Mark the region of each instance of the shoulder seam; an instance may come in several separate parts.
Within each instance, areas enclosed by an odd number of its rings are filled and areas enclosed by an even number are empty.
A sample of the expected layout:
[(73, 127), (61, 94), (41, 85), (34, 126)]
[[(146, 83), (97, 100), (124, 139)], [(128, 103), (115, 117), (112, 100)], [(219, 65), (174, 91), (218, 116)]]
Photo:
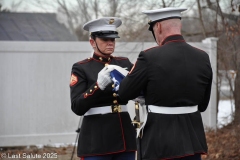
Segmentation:
[(154, 48), (161, 47), (159, 46), (153, 46), (155, 47), (151, 47), (149, 48), (144, 50), (144, 52), (145, 52)]
[(81, 64), (82, 64), (90, 62), (92, 59), (93, 58), (88, 58), (86, 59), (85, 59), (76, 63)]
[(205, 53), (207, 53), (205, 51), (196, 47), (192, 46), (192, 47)]

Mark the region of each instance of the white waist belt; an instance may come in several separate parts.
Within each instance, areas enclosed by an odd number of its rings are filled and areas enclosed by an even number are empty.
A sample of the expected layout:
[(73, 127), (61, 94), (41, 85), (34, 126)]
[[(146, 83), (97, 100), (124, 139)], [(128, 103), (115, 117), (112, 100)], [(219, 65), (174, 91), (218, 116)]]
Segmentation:
[[(169, 114), (183, 114), (192, 113), (198, 111), (198, 106), (196, 105), (197, 106), (192, 106), (176, 107), (166, 107), (162, 106), (148, 105), (148, 111), (147, 109), (146, 114), (144, 110), (143, 110), (145, 114), (144, 119), (142, 126), (138, 129), (137, 130), (137, 137), (139, 137), (140, 132), (142, 132), (141, 136), (143, 136), (143, 132), (145, 125), (147, 121), (148, 113), (149, 113), (153, 112), (152, 113)], [(147, 106), (142, 106), (145, 107)]]
[(125, 105), (119, 105), (117, 106), (105, 106), (93, 108), (89, 109), (84, 115), (85, 116), (97, 114), (103, 114), (112, 113), (123, 112), (127, 112), (128, 110), (127, 111), (127, 106)]
[(198, 106), (196, 105), (197, 106), (192, 106), (176, 107), (168, 107), (158, 106), (152, 105), (148, 105), (148, 112), (158, 113), (165, 114), (183, 114), (192, 113), (198, 111)]

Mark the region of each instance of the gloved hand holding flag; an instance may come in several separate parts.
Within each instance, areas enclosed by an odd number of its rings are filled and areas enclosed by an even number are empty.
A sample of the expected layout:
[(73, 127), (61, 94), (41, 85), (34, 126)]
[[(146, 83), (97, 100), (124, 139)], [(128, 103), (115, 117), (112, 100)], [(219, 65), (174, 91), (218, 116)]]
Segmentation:
[[(141, 107), (139, 107), (135, 108), (136, 113), (136, 117), (137, 117), (135, 121), (132, 122), (134, 123), (138, 123), (139, 125), (137, 129), (137, 137), (141, 137), (143, 134), (143, 129), (146, 123), (147, 117), (147, 112), (145, 104), (145, 100), (143, 92), (141, 92), (139, 96), (133, 100), (141, 105)], [(114, 91), (118, 91), (120, 83), (124, 77), (128, 74), (128, 71), (126, 69), (119, 66), (113, 65), (108, 65), (107, 67), (110, 72), (110, 76), (112, 80), (114, 83)]]
[(107, 67), (111, 70), (113, 71), (110, 72), (110, 76), (113, 82), (114, 82), (114, 86), (113, 90), (116, 91), (118, 91), (121, 80), (128, 74), (128, 70), (127, 72), (126, 68), (123, 68), (119, 66), (115, 65), (108, 65)]

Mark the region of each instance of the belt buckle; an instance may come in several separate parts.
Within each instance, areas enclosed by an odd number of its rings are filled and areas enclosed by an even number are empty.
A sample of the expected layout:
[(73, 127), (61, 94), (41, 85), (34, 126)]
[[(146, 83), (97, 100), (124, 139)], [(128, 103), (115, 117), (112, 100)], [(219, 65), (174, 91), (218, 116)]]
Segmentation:
[(115, 113), (123, 111), (121, 110), (121, 106), (119, 105), (115, 105), (111, 106), (112, 108), (112, 113)]

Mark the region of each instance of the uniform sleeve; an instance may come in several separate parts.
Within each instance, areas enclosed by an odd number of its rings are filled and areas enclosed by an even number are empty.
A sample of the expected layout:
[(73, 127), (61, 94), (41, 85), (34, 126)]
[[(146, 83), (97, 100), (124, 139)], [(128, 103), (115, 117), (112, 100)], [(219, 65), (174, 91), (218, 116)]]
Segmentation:
[(198, 110), (201, 112), (203, 112), (207, 109), (211, 94), (212, 78), (213, 74), (209, 58), (209, 55), (208, 57), (208, 62), (207, 66), (209, 70), (210, 74), (209, 82), (206, 89), (205, 93), (204, 98), (200, 104), (198, 106)]
[(129, 59), (128, 60), (129, 64), (128, 71), (130, 71), (134, 65), (131, 63)]
[(144, 88), (145, 86), (146, 88), (147, 80), (147, 61), (145, 57), (145, 53), (143, 52), (141, 52), (136, 62), (127, 76), (121, 81), (119, 90), (118, 92), (120, 99), (125, 101), (133, 99), (139, 96), (142, 90), (143, 92)]
[(84, 115), (96, 102), (98, 98), (102, 93), (103, 91), (98, 88), (97, 82), (93, 83), (90, 87), (91, 88), (87, 88), (88, 82), (85, 73), (79, 65), (80, 64), (74, 64), (72, 68), (71, 79), (70, 88), (71, 104), (71, 108), (74, 113), (78, 115)]

